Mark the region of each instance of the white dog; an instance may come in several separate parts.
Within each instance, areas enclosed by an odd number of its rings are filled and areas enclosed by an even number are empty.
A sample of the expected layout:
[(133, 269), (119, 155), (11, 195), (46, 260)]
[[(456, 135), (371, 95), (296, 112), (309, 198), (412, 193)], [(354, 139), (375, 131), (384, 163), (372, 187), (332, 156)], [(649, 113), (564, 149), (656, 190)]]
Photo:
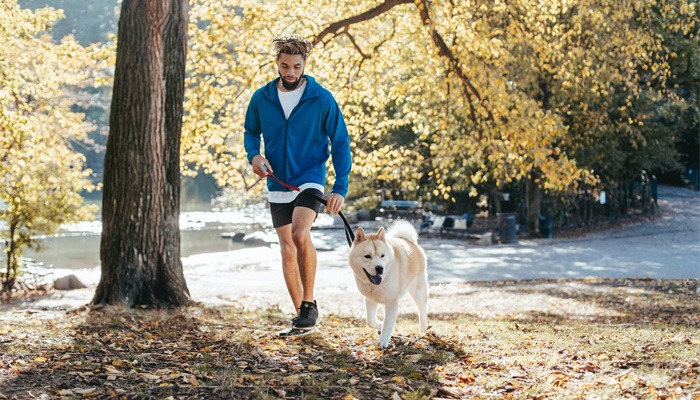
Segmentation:
[[(417, 242), (418, 235), (414, 227), (407, 221), (396, 221), (385, 234), (383, 226), (376, 234), (365, 234), (363, 228), (359, 227), (349, 255), (349, 262), (354, 274), (358, 289), (365, 297), (368, 326), (380, 330), (379, 346), (384, 348), (388, 346), (398, 313), (398, 304), (401, 297), (408, 291), (418, 308), (420, 333), (425, 334), (427, 330), (427, 309), (428, 287), (426, 269), (426, 255)], [(384, 304), (385, 316), (381, 327), (377, 319), (377, 309), (379, 304)]]

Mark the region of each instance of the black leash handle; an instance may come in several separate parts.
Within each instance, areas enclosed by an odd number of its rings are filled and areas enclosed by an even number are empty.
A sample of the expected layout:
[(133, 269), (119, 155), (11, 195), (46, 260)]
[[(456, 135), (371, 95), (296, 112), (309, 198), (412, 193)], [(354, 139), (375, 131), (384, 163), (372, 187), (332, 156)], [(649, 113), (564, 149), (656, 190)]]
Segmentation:
[[(342, 221), (343, 221), (346, 239), (348, 243), (349, 247), (351, 247), (355, 239), (355, 236), (347, 220), (340, 210), (338, 215), (339, 215)], [(327, 206), (327, 201), (321, 197), (307, 191), (303, 191), (299, 194), (305, 194), (312, 197), (323, 204), (325, 206)]]

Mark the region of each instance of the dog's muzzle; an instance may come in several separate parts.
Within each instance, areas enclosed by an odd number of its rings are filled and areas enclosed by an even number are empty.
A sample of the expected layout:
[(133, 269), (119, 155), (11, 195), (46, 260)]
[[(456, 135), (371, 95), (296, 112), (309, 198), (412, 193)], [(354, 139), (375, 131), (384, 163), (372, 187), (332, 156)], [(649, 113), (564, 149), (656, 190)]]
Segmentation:
[(381, 284), (382, 278), (381, 274), (374, 275), (370, 275), (363, 267), (363, 270), (368, 278), (372, 284), (377, 285)]

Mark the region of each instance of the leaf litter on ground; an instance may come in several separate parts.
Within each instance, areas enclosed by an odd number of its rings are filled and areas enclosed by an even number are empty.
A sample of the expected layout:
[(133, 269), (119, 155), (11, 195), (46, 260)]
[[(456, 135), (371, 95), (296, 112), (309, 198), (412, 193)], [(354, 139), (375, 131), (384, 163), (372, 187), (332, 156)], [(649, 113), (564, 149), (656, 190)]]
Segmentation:
[[(246, 311), (232, 307), (198, 306), (176, 310), (106, 308), (94, 311), (86, 307), (66, 313), (21, 312), (0, 314), (0, 399), (49, 398), (107, 398), (111, 399), (298, 398), (338, 399), (521, 398), (535, 399), (592, 397), (599, 398), (700, 399), (699, 318), (698, 280), (589, 280), (488, 282), (472, 284), (475, 289), (497, 291), (509, 303), (538, 292), (606, 310), (598, 315), (579, 315), (550, 309), (554, 304), (525, 312), (515, 304), (487, 316), (471, 305), (462, 312), (441, 312), (439, 290), (435, 287), (429, 333), (423, 337), (417, 331), (415, 314), (401, 315), (388, 350), (376, 347), (377, 333), (356, 316), (324, 315), (319, 331), (303, 338), (283, 340), (275, 336), (290, 318), (278, 309)], [(451, 293), (451, 301), (467, 300), (470, 294)]]

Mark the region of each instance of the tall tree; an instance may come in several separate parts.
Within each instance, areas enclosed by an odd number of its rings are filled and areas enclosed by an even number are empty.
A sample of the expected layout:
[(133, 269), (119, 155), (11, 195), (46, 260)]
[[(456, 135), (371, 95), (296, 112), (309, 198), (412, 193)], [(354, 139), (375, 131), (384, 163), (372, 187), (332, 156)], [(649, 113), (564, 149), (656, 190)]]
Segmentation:
[(0, 4), (0, 40), (3, 44), (0, 53), (0, 237), (6, 240), (6, 271), (3, 284), (4, 289), (12, 289), (20, 268), (20, 258), (24, 248), (37, 248), (40, 244), (36, 237), (42, 234), (54, 234), (60, 231), (61, 225), (90, 218), (97, 208), (83, 205), (82, 192), (95, 188), (89, 179), (92, 171), (84, 167), (85, 158), (74, 150), (75, 143), (85, 143), (91, 124), (85, 123), (83, 114), (75, 112), (79, 106), (75, 93), (77, 87), (93, 86), (99, 58), (96, 47), (82, 47), (71, 37), (66, 37), (56, 44), (45, 32), (62, 16), (61, 12), (47, 7), (33, 11), (21, 8), (15, 0), (3, 0)]
[(179, 306), (192, 303), (184, 277), (180, 255), (179, 208), (180, 174), (180, 141), (184, 92), (185, 62), (187, 43), (188, 6), (187, 0), (124, 0), (119, 21), (116, 67), (110, 118), (110, 131), (105, 159), (103, 209), (102, 216), (103, 228), (100, 251), (102, 268), (102, 276), (92, 304)]

